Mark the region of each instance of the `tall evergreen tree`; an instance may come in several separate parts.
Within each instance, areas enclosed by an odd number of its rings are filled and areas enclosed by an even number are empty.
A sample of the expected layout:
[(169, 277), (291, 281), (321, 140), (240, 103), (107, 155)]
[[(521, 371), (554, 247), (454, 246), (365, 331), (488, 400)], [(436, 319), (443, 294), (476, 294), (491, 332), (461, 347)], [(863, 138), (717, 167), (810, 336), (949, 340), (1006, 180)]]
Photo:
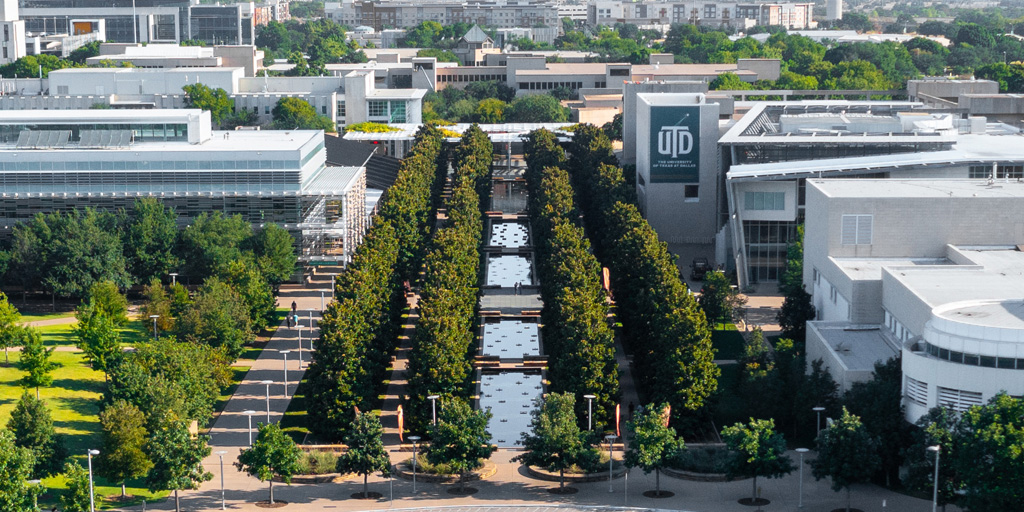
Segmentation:
[(18, 368), (27, 373), (21, 380), (21, 385), (27, 388), (35, 388), (37, 400), (39, 396), (39, 388), (43, 386), (49, 386), (53, 381), (52, 371), (58, 368), (59, 364), (49, 360), (55, 348), (46, 349), (39, 331), (31, 327), (21, 329), (21, 340), (22, 346), (21, 357), (18, 363)]
[(34, 462), (32, 474), (35, 478), (40, 478), (58, 473), (68, 455), (64, 442), (64, 438), (56, 433), (50, 413), (44, 402), (25, 392), (18, 401), (7, 424), (7, 428), (14, 434), (16, 445), (31, 451)]
[(144, 450), (147, 435), (145, 415), (135, 406), (123, 400), (118, 400), (106, 407), (100, 414), (102, 445), (97, 461), (97, 469), (99, 474), (114, 482), (120, 482), (122, 498), (126, 495), (125, 480), (144, 476), (152, 465)]
[(40, 492), (39, 486), (30, 484), (28, 480), (32, 478), (35, 460), (31, 450), (17, 445), (15, 441), (15, 434), (8, 429), (0, 429), (0, 510), (15, 512), (38, 512), (34, 502)]

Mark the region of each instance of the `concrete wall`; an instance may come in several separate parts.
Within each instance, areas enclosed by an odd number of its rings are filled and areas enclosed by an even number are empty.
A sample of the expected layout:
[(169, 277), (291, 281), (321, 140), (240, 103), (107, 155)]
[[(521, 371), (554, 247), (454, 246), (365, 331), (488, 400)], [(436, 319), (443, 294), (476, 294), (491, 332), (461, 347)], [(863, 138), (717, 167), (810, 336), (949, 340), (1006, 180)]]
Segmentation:
[(636, 164), (636, 141), (637, 125), (636, 110), (637, 106), (636, 97), (637, 93), (651, 93), (655, 92), (676, 93), (707, 93), (707, 84), (703, 82), (691, 81), (684, 82), (663, 82), (625, 83), (623, 89), (623, 151), (622, 158), (624, 164)]
[(920, 94), (948, 99), (955, 101), (962, 94), (999, 94), (998, 83), (990, 80), (954, 80), (940, 79), (938, 80), (908, 80), (907, 85), (908, 96), (913, 100)]
[[(1024, 396), (1024, 379), (1019, 378), (1021, 370), (993, 368), (960, 364), (929, 357), (921, 353), (915, 353), (905, 347), (902, 352), (902, 365), (904, 376), (904, 400), (906, 419), (912, 422), (917, 420), (931, 408), (937, 406), (938, 396), (938, 387), (978, 392), (982, 393), (981, 402), (985, 403), (998, 393), (1004, 391), (1013, 396)], [(927, 384), (927, 404), (923, 406), (906, 397), (906, 376)]]

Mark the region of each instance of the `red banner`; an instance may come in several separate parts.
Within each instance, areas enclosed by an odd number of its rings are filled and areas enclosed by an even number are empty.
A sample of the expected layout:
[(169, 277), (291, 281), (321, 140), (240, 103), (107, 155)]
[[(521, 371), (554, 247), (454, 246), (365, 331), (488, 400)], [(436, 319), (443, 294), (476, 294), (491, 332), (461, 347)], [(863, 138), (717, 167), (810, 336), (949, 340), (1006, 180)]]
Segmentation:
[(663, 410), (662, 414), (663, 414), (664, 427), (668, 427), (669, 425), (671, 410), (671, 405), (669, 405)]
[(616, 435), (621, 437), (620, 427), (621, 411), (621, 404), (616, 404), (615, 417)]
[(404, 442), (404, 421), (403, 408), (400, 404), (397, 409), (398, 434), (401, 442)]

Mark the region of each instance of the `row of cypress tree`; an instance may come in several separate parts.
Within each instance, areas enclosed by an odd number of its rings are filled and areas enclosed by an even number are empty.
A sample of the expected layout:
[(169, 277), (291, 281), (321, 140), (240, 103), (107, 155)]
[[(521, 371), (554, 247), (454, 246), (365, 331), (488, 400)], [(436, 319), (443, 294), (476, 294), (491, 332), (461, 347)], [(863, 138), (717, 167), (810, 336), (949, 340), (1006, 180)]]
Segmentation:
[(433, 126), (424, 126), (417, 135), (412, 149), (402, 161), (397, 180), (389, 190), (373, 223), (346, 269), (335, 281), (335, 299), (327, 308), (320, 323), (320, 338), (315, 359), (307, 373), (307, 408), (309, 429), (325, 439), (339, 439), (348, 429), (356, 408), (367, 410), (375, 408), (378, 388), (384, 377), (394, 348), (404, 306), (403, 283), (411, 279), (421, 264), (427, 241), (433, 229), (436, 208), (447, 171), (447, 156), (440, 131)]
[(466, 131), (453, 153), (454, 171), (451, 194), (445, 206), (447, 220), (436, 233), (425, 259), (423, 283), (418, 307), (419, 319), (409, 359), (408, 400), (406, 404), (409, 430), (424, 433), (432, 418), (431, 404), (427, 396), (438, 395), (444, 400), (454, 397), (469, 398), (472, 371), (471, 350), (475, 345), (477, 326), (476, 322), (481, 262), (481, 247), (484, 224), (481, 202), (489, 187), (493, 147), (487, 135), (475, 125)]
[(594, 426), (599, 432), (611, 424), (615, 405), (620, 395), (617, 363), (615, 358), (614, 333), (609, 324), (609, 307), (606, 293), (601, 284), (601, 267), (593, 253), (582, 226), (579, 212), (576, 208), (568, 173), (562, 168), (566, 163), (565, 155), (551, 132), (539, 131), (532, 134), (527, 147), (529, 201), (544, 307), (542, 311), (542, 334), (549, 363), (548, 376), (551, 391), (575, 395), (576, 417), (585, 425), (589, 404), (582, 396), (594, 394)]

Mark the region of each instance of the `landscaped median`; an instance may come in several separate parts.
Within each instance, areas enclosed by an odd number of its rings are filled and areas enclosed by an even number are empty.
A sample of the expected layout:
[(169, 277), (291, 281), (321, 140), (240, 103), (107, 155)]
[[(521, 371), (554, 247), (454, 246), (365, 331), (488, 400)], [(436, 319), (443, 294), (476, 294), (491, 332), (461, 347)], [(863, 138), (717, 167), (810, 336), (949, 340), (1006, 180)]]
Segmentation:
[[(429, 463), (424, 455), (420, 454), (417, 458), (416, 471), (416, 478), (418, 482), (439, 483), (454, 483), (458, 481), (459, 475), (449, 470), (446, 466), (441, 464), (435, 465)], [(478, 481), (488, 479), (496, 474), (497, 466), (489, 460), (481, 458), (482, 467), (465, 474), (464, 482)], [(413, 477), (412, 466), (412, 456), (404, 461), (395, 464), (392, 468), (396, 477), (411, 481)]]

